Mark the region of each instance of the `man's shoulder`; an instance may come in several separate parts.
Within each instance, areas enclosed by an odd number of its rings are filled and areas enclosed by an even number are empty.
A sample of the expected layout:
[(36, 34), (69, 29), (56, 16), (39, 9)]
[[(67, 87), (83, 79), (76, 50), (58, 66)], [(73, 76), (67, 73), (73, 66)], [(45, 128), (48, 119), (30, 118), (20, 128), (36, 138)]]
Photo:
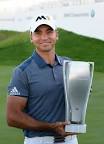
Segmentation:
[(21, 69), (19, 70), (23, 71), (29, 67), (31, 65), (32, 61), (32, 57), (30, 57), (28, 58), (22, 62), (22, 63), (17, 66), (17, 69)]

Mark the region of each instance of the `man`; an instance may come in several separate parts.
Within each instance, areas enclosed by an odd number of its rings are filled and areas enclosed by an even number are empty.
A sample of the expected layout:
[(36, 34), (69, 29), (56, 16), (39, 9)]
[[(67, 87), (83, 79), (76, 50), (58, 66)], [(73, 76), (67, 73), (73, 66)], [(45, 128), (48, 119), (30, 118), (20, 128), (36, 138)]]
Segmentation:
[(24, 140), (24, 144), (51, 144), (55, 143), (66, 144), (77, 144), (77, 140), (76, 135), (70, 133), (66, 133), (64, 127), (69, 123), (65, 121), (65, 105), (63, 77), (62, 71), (64, 58), (61, 57), (55, 54), (55, 45), (58, 38), (58, 35), (55, 22), (52, 17), (43, 15), (36, 17), (36, 18), (31, 25), (30, 32), (31, 41), (36, 48), (31, 57), (30, 57), (16, 68), (13, 74), (12, 79), (8, 88), (8, 92), (10, 96), (8, 96), (7, 107), (7, 121), (9, 126), (11, 126), (23, 129), (25, 138)]

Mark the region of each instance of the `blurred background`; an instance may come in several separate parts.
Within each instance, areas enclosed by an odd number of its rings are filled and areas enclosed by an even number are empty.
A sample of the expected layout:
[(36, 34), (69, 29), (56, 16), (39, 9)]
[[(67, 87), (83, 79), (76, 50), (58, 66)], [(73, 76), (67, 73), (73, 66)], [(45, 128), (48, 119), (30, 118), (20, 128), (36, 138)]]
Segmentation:
[(104, 23), (104, 15), (103, 17), (104, 9), (104, 0), (57, 0), (49, 0), (47, 1), (43, 0), (39, 0), (36, 2), (33, 1), (35, 0), (0, 0), (0, 29), (4, 29), (20, 31), (25, 31), (29, 29), (29, 24), (36, 14), (43, 13), (50, 13), (57, 21), (57, 25), (63, 29), (72, 31), (85, 35), (102, 39), (104, 40), (104, 27), (103, 29)]

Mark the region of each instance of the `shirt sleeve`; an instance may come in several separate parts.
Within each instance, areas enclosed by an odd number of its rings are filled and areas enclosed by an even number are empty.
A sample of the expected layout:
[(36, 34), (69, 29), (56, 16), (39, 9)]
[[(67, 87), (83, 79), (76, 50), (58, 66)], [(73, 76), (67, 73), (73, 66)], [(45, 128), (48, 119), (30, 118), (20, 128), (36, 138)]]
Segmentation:
[(28, 89), (29, 89), (28, 86), (27, 78), (26, 73), (19, 68), (16, 68), (13, 73), (13, 75), (8, 87), (8, 95), (13, 96), (29, 97), (28, 96), (28, 92), (29, 94)]

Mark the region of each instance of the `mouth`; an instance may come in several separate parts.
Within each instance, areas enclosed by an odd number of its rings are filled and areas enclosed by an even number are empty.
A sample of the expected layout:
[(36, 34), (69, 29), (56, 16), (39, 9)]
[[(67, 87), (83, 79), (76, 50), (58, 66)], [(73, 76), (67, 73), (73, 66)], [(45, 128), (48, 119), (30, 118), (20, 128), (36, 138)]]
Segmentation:
[(52, 44), (49, 42), (43, 42), (39, 44), (41, 45), (45, 45), (46, 46)]
[(42, 42), (39, 44), (50, 44), (50, 42)]

